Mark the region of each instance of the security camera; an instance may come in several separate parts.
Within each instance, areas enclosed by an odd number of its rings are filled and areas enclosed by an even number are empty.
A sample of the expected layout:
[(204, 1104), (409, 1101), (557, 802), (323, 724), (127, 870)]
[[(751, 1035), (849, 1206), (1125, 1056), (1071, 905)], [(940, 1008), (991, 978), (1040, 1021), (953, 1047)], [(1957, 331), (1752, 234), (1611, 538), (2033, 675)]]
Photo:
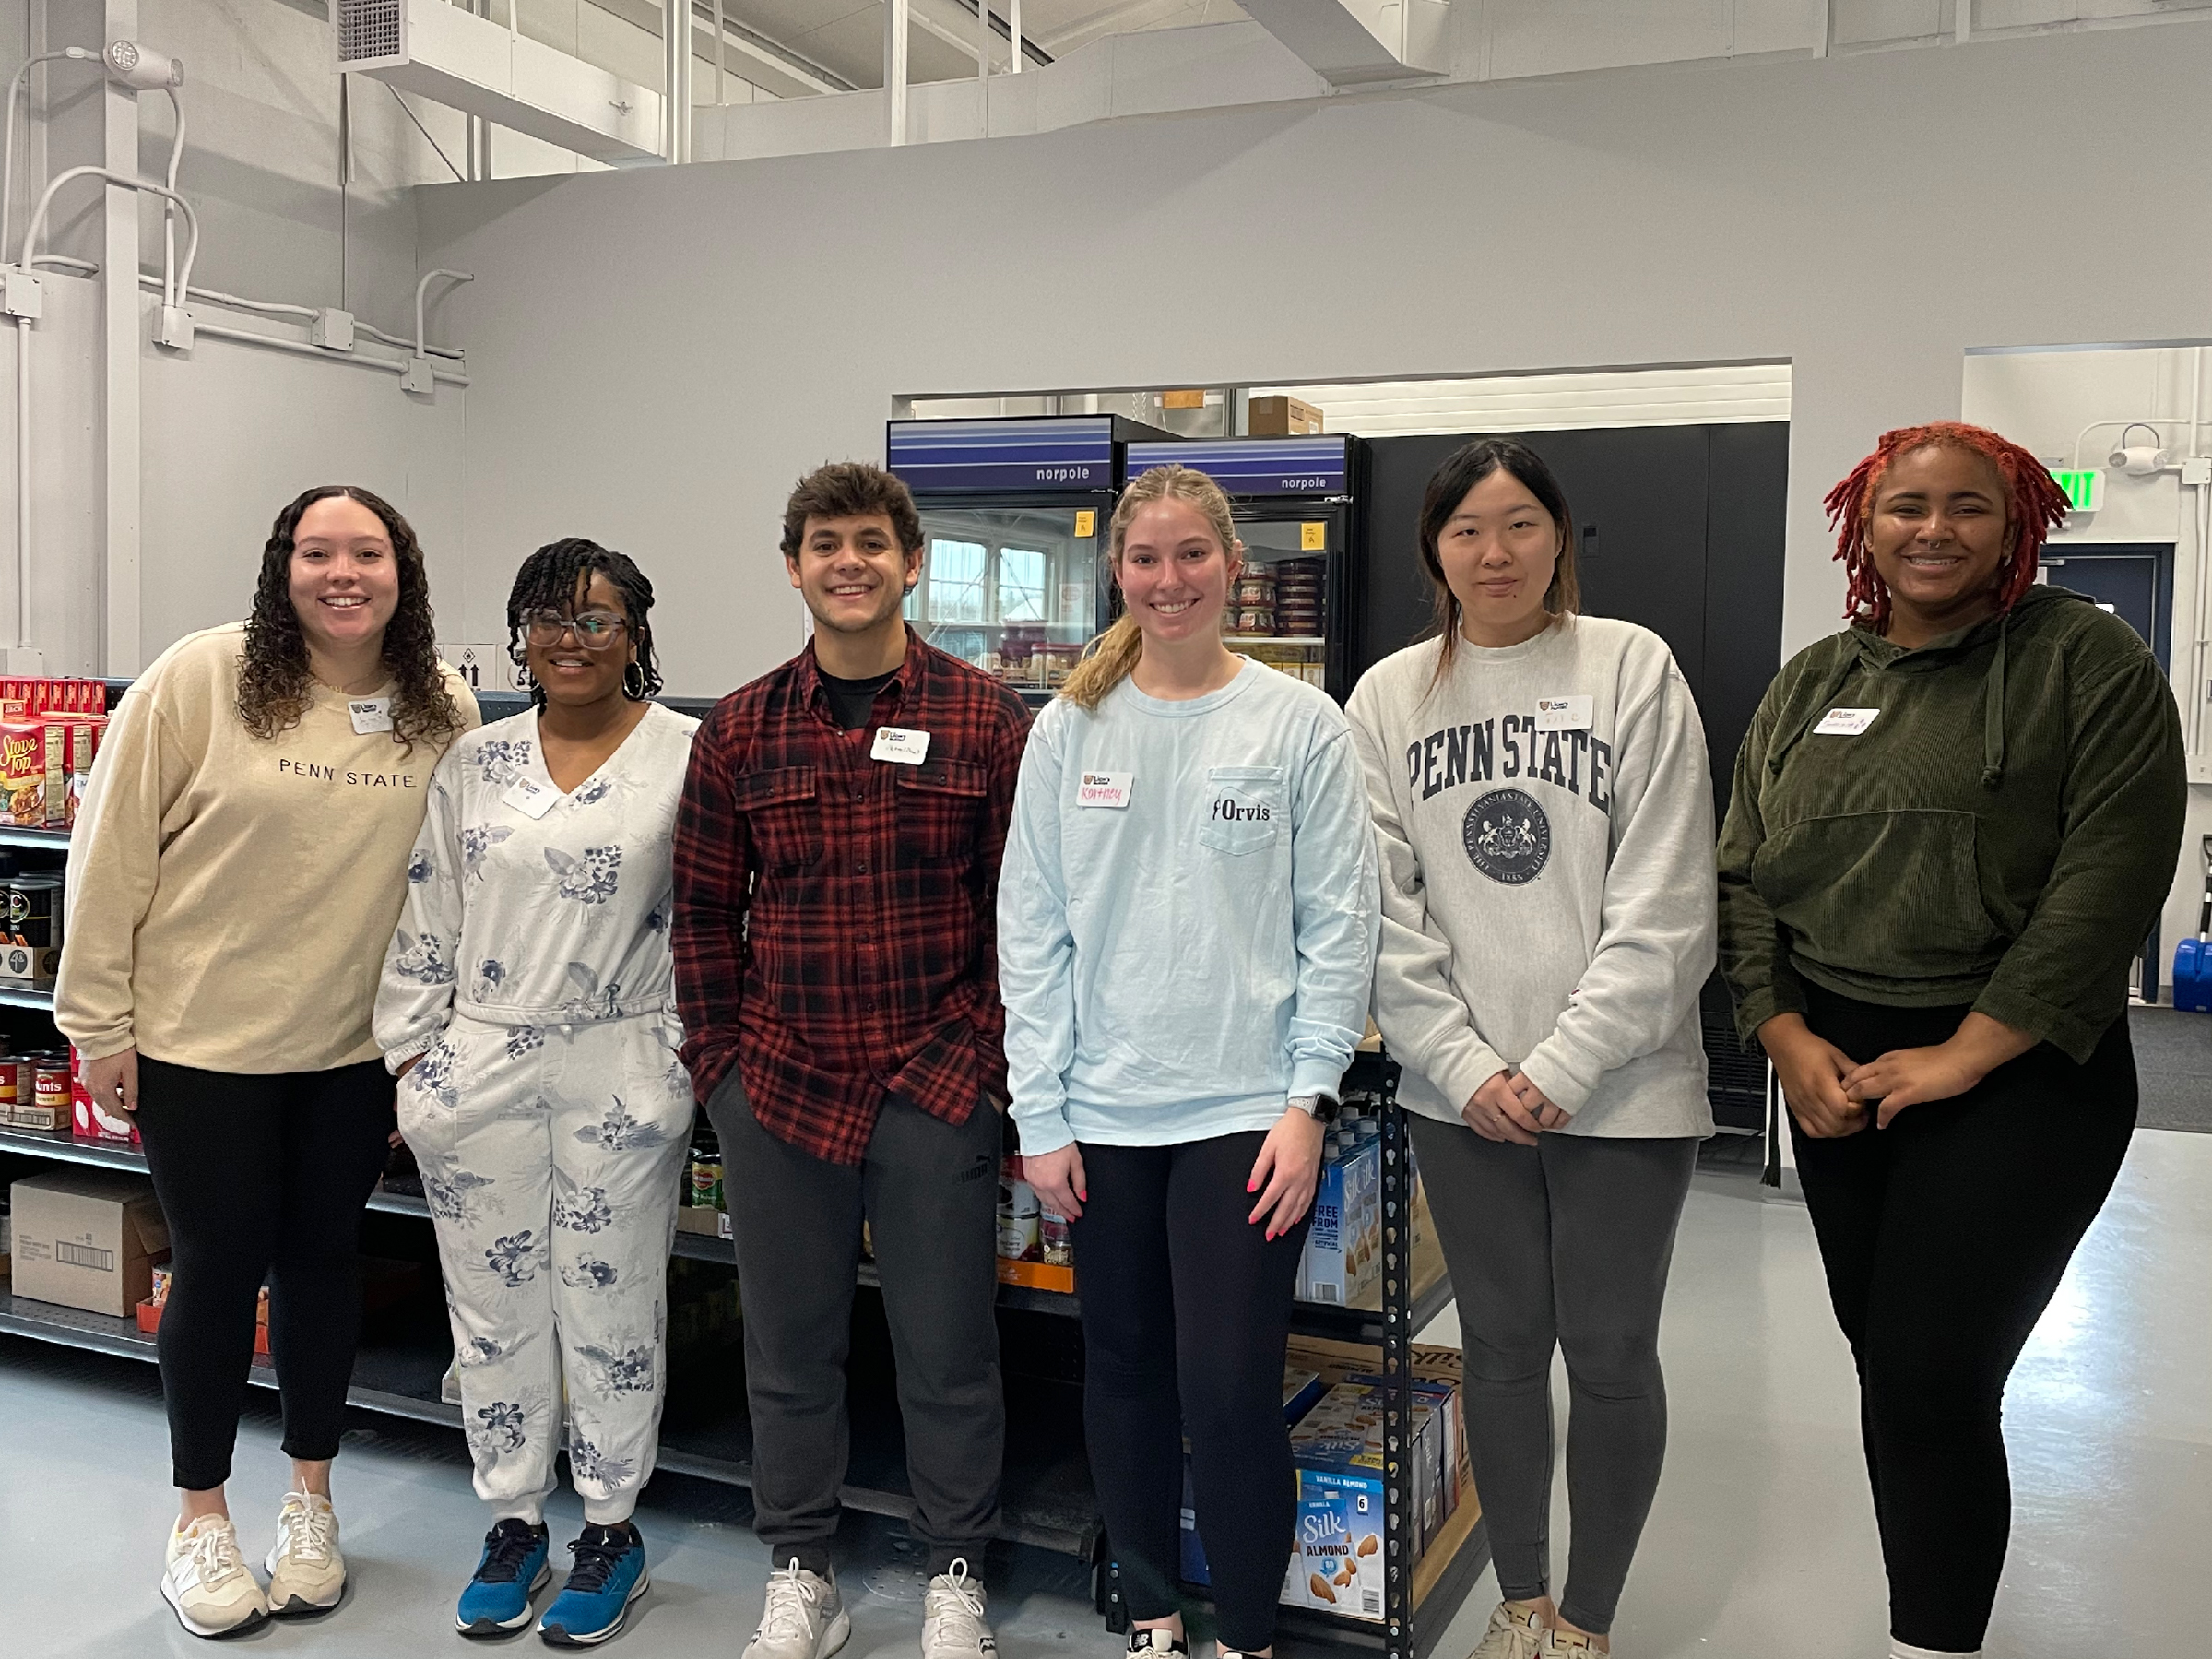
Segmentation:
[(109, 77), (135, 90), (146, 91), (181, 86), (184, 76), (181, 63), (163, 53), (130, 41), (119, 40), (109, 43), (102, 57)]

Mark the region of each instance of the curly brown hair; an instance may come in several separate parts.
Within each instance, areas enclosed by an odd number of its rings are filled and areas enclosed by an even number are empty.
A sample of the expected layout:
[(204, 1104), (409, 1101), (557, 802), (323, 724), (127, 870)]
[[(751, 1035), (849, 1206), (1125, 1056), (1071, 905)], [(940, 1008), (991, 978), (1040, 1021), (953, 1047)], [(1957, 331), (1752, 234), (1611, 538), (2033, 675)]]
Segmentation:
[(383, 638), (381, 659), (395, 681), (392, 713), (393, 738), (411, 752), (414, 742), (447, 740), (464, 729), (464, 717), (448, 689), (437, 653), (426, 572), (419, 541), (405, 517), (380, 497), (360, 486), (326, 485), (307, 489), (278, 514), (265, 549), (252, 612), (246, 623), (237, 703), (238, 713), (250, 732), (267, 740), (297, 724), (312, 700), (313, 680), (307, 647), (290, 589), (291, 559), (299, 523), (310, 505), (340, 495), (367, 507), (382, 521), (389, 536), (398, 574), (398, 603)]

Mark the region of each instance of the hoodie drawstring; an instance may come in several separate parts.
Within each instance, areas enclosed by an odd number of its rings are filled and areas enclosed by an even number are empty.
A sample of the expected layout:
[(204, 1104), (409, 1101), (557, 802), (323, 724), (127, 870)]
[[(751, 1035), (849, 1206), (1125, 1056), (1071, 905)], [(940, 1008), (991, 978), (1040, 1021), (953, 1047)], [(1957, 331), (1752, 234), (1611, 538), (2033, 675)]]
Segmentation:
[(2002, 782), (2005, 762), (2005, 727), (2008, 629), (2011, 613), (2008, 610), (2001, 615), (1998, 635), (1991, 667), (1984, 681), (1984, 762), (1981, 781), (1984, 790), (1996, 790)]

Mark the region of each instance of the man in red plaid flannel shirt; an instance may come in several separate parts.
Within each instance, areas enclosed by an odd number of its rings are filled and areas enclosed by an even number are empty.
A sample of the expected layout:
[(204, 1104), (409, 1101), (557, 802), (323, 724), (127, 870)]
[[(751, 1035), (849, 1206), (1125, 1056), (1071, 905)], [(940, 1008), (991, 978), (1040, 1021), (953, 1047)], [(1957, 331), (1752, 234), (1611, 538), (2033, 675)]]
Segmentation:
[(720, 1139), (743, 1303), (757, 1531), (773, 1554), (765, 1611), (746, 1659), (826, 1659), (850, 1630), (828, 1558), (847, 1460), (845, 1365), (864, 1217), (869, 1225), (896, 1365), (917, 1533), (930, 1554), (923, 1641), (926, 1659), (987, 1659), (983, 1547), (996, 1531), (1004, 1420), (995, 1321), (995, 1242), (1005, 1069), (994, 934), (996, 884), (1029, 717), (1018, 694), (909, 631), (901, 603), (920, 575), (924, 533), (906, 486), (877, 467), (844, 462), (804, 478), (787, 504), (782, 543), (788, 575), (816, 622), (813, 641), (794, 658), (720, 701), (696, 735), (676, 827), (673, 928), (686, 1065)]

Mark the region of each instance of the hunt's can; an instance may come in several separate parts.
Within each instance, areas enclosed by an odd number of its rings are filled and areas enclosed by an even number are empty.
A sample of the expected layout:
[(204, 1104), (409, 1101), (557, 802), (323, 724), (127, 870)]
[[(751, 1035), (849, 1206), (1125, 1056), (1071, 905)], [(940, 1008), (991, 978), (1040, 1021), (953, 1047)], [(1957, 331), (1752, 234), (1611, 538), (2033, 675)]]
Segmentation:
[(21, 1093), (23, 1061), (14, 1055), (0, 1055), (0, 1121), (11, 1117)]
[(6, 887), (7, 932), (14, 941), (35, 949), (48, 947), (59, 942), (55, 924), (63, 879), (49, 873), (19, 874), (9, 881)]

